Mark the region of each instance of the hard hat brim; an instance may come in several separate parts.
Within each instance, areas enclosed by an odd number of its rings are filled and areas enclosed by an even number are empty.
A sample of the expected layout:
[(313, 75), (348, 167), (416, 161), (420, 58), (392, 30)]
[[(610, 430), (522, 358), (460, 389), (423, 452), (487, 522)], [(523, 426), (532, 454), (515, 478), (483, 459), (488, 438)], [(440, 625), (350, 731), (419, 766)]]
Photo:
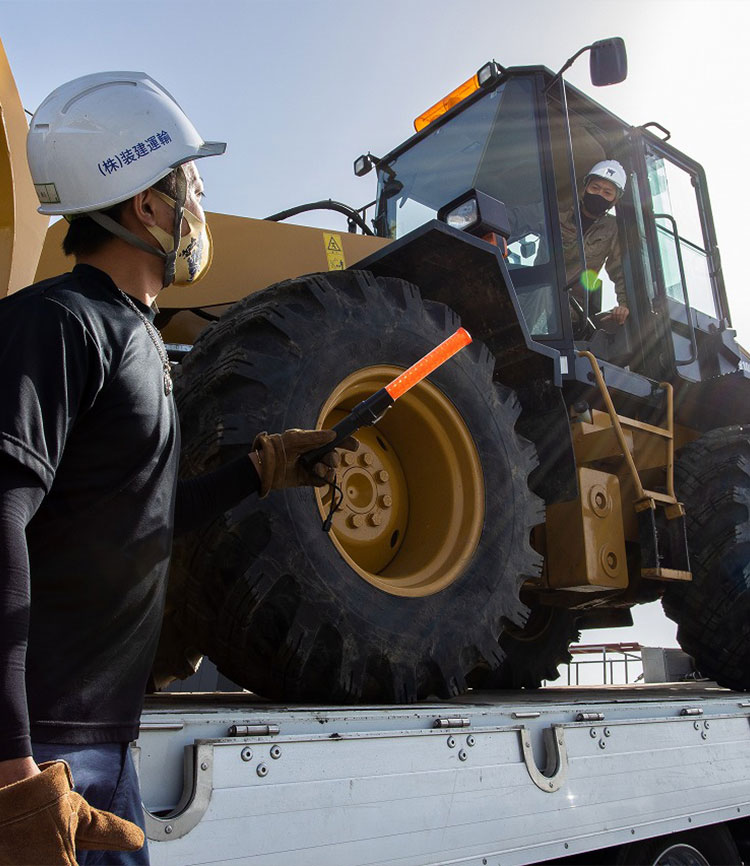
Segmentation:
[(222, 155), (226, 152), (227, 144), (224, 142), (211, 141), (213, 142), (205, 142), (199, 149), (195, 158), (205, 157), (217, 155)]

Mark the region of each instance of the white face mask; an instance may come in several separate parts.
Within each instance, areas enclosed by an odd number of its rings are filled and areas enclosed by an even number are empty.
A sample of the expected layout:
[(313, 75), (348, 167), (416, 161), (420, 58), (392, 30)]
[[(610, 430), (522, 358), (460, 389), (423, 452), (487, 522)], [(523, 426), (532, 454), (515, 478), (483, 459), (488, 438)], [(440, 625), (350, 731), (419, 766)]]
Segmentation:
[[(175, 259), (175, 277), (171, 285), (184, 288), (192, 285), (199, 281), (209, 268), (212, 260), (212, 248), (211, 237), (206, 223), (188, 209), (183, 207), (183, 216), (186, 220), (189, 228), (188, 234), (181, 236)], [(173, 236), (158, 226), (147, 226), (148, 231), (156, 238), (165, 253), (171, 253), (174, 248)], [(176, 200), (157, 190), (153, 190), (159, 197), (172, 207), (176, 207)]]

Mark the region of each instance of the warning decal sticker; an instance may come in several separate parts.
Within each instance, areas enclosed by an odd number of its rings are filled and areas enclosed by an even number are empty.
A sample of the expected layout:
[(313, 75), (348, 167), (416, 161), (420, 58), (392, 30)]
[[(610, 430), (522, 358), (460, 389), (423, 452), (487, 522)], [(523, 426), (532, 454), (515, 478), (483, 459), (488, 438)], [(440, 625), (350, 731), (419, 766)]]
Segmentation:
[(344, 270), (346, 266), (344, 255), (342, 240), (340, 234), (323, 233), (324, 240), (328, 265), (328, 270)]

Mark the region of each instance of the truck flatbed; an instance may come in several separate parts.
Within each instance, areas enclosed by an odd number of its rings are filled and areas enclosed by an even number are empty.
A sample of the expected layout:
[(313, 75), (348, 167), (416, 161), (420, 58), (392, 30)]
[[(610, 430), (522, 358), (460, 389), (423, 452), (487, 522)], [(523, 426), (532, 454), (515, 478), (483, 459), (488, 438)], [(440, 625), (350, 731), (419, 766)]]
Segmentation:
[(290, 864), (425, 866), (452, 863), (503, 866), (540, 862), (750, 816), (750, 696), (703, 683), (670, 685), (557, 688), (515, 692), (475, 692), (454, 700), (399, 706), (277, 706), (246, 693), (164, 694), (147, 699), (137, 746), (153, 864)]

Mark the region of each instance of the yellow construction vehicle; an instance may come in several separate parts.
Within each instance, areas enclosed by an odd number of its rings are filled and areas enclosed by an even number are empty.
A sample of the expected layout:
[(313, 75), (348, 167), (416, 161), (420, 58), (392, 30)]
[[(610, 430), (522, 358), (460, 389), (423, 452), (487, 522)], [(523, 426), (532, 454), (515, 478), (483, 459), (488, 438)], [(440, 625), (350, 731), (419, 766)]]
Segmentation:
[[(381, 159), (367, 154), (354, 162), (357, 175), (376, 168), (378, 183), (374, 212), (318, 201), (348, 214), (351, 232), (338, 233), (279, 223), (296, 208), (263, 221), (209, 214), (216, 252), (210, 275), (190, 290), (164, 290), (158, 322), (174, 353), (186, 476), (241, 455), (259, 430), (330, 426), (463, 324), (474, 343), (402, 398), (375, 427), (362, 428), (358, 454), (346, 454), (338, 478), (342, 498), (329, 533), (320, 531), (335, 491), (292, 490), (261, 500), (252, 498), (176, 546), (157, 680), (186, 676), (204, 653), (233, 681), (264, 696), (285, 700), (400, 701), (459, 694), (469, 686), (532, 687), (554, 677), (580, 627), (628, 625), (633, 604), (661, 599), (684, 647), (703, 673), (732, 688), (750, 688), (750, 427), (750, 369), (731, 325), (704, 174), (699, 165), (672, 147), (660, 126), (631, 127), (544, 67), (503, 68), (493, 61), (416, 121), (417, 133)], [(65, 226), (52, 225), (36, 269), (41, 232), (22, 151), (25, 120), (3, 57), (1, 294), (69, 268), (58, 249)], [(615, 207), (629, 317), (621, 327), (600, 316), (612, 288), (587, 271), (577, 203), (588, 168), (604, 159), (624, 165), (628, 185)], [(621, 39), (590, 45), (593, 84), (621, 81), (626, 65)], [(567, 217), (578, 226), (578, 262), (572, 273), (560, 228)]]

